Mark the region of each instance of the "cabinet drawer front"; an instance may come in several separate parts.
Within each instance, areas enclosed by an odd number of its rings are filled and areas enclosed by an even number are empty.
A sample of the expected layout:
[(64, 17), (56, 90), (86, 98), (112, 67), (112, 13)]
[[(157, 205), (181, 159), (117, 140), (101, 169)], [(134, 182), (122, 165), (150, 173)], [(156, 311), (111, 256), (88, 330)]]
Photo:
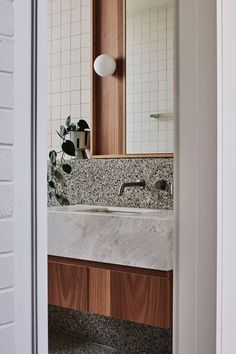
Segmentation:
[(106, 316), (110, 316), (110, 270), (95, 268), (89, 268), (89, 312), (101, 314)]
[(147, 275), (121, 272), (111, 271), (111, 277), (110, 281), (111, 291), (111, 316), (112, 316), (126, 320), (152, 325), (164, 328), (170, 328), (172, 325), (172, 283), (170, 279), (166, 278), (149, 276)]
[(49, 304), (81, 311), (87, 311), (130, 321), (156, 326), (162, 328), (172, 328), (172, 306), (173, 296), (172, 291), (173, 285), (173, 275), (172, 271), (166, 272), (143, 269), (84, 261), (50, 256), (48, 264), (48, 274)]
[(64, 264), (59, 263), (55, 262), (48, 262), (48, 300), (49, 304), (72, 309), (84, 311), (88, 311), (88, 288), (87, 286), (88, 282), (87, 267), (83, 267), (78, 265)]

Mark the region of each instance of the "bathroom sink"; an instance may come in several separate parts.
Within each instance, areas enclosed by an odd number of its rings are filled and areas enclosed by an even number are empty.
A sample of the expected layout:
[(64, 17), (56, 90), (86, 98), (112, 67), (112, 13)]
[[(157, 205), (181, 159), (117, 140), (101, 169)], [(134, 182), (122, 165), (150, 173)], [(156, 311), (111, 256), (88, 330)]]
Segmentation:
[(128, 216), (151, 217), (156, 217), (154, 216), (162, 217), (166, 217), (174, 215), (172, 214), (174, 213), (170, 210), (150, 209), (141, 208), (119, 207), (96, 206), (80, 205), (72, 205), (68, 206), (56, 207), (51, 207), (49, 208), (49, 212), (55, 212), (62, 213), (60, 212), (73, 213), (79, 213), (106, 214), (112, 216), (112, 215), (121, 216)]
[(173, 248), (174, 226), (174, 218), (173, 211), (169, 210), (163, 210), (131, 208), (80, 205), (72, 205), (70, 206), (48, 207), (48, 251), (49, 255), (65, 257), (91, 261), (123, 265), (168, 271), (173, 269)]
[(132, 210), (116, 210), (109, 208), (104, 208), (100, 207), (102, 208), (96, 208), (80, 209), (76, 210), (76, 212), (80, 212), (97, 213), (103, 213), (108, 214), (106, 213), (119, 215), (128, 214), (130, 215), (135, 214), (140, 215), (141, 213), (140, 211)]

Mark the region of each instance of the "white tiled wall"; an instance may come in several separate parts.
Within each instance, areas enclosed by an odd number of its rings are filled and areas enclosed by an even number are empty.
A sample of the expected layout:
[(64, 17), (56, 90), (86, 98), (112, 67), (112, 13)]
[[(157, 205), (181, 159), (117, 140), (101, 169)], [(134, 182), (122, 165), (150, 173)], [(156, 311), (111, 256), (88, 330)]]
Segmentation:
[(48, 30), (49, 36), (49, 54), (48, 58), (49, 76), (48, 88), (49, 96), (48, 138), (48, 149), (60, 150), (60, 140), (56, 132), (61, 124), (64, 124), (65, 120), (70, 114), (74, 123), (81, 119), (85, 119), (90, 125), (90, 27), (90, 0), (48, 0), (48, 19), (49, 26)]
[(13, 78), (14, 66), (14, 24), (13, 1), (1, 0), (0, 3), (0, 167), (0, 260), (0, 353), (14, 354), (14, 322), (15, 318), (14, 299), (14, 257), (13, 202), (13, 116), (14, 94)]
[[(173, 152), (173, 54), (173, 21), (174, 17), (172, 4), (166, 4), (142, 10), (127, 13), (126, 35), (127, 43), (127, 101), (126, 114), (127, 142), (126, 140), (127, 153), (158, 153)], [(163, 113), (171, 113), (169, 117), (150, 118), (150, 114)]]

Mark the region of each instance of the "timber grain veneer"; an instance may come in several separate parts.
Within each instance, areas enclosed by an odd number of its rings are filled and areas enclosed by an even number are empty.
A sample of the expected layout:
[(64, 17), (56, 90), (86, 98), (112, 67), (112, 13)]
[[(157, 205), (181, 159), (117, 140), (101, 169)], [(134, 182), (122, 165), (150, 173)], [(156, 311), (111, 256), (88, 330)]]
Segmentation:
[(103, 315), (144, 324), (152, 325), (163, 328), (172, 328), (172, 302), (173, 298), (172, 293), (173, 275), (172, 271), (162, 271), (131, 267), (71, 259), (61, 257), (49, 256), (48, 263), (48, 288), (49, 304), (81, 311), (96, 313)]

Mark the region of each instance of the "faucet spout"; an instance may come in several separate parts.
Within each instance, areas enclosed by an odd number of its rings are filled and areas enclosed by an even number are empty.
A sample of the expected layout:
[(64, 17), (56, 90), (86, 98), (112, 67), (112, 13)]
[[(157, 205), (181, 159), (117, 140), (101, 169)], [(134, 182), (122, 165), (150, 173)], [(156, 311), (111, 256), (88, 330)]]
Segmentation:
[(132, 182), (128, 182), (122, 183), (122, 185), (120, 187), (118, 196), (122, 196), (125, 190), (125, 188), (132, 187), (138, 187), (145, 188), (146, 184), (147, 183), (143, 180), (139, 180), (141, 181)]

